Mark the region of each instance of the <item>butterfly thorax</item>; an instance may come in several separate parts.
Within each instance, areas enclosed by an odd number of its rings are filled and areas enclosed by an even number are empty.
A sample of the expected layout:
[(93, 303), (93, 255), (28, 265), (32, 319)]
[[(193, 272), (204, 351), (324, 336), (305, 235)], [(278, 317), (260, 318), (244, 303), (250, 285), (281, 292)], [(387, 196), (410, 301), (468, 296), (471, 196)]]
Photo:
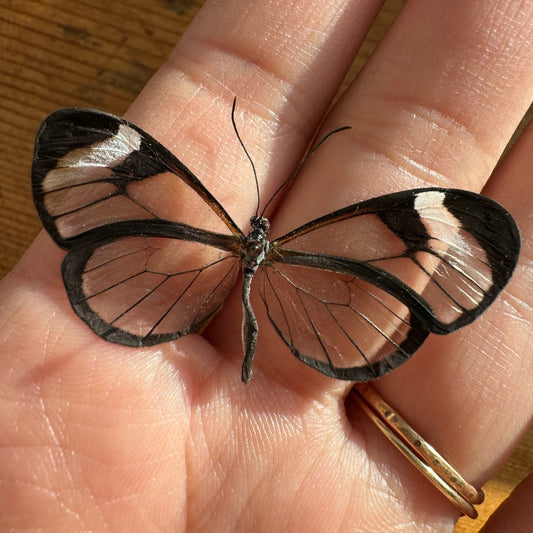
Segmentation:
[(267, 236), (270, 228), (270, 224), (267, 218), (258, 216), (251, 217), (251, 230), (245, 238), (242, 250), (243, 271), (249, 271), (254, 272), (264, 259), (269, 247), (269, 243)]

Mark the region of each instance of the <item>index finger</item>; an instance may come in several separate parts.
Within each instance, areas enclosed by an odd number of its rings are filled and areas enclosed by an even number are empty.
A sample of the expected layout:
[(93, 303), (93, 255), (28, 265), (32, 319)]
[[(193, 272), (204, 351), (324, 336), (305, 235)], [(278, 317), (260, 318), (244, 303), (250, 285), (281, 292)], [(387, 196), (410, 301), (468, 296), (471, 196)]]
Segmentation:
[(182, 38), (167, 62), (156, 74), (128, 111), (127, 118), (138, 124), (162, 142), (193, 170), (241, 227), (246, 227), (255, 208), (256, 199), (250, 167), (232, 130), (230, 118), (232, 99), (237, 96), (237, 125), (258, 170), (264, 204), (273, 192), (295, 167), (330, 103), (381, 5), (377, 0), (336, 0), (326, 3), (313, 0), (278, 2), (237, 0), (230, 10), (225, 2), (207, 2)]

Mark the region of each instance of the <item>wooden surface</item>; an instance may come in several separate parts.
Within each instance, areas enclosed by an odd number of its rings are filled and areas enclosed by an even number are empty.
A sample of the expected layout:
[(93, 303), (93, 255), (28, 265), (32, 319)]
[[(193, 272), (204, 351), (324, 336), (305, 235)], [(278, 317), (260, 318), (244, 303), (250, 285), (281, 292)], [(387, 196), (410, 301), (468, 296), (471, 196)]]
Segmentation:
[[(0, 213), (2, 224), (0, 235), (0, 279), (12, 268), (39, 230), (40, 225), (32, 203), (29, 177), (35, 131), (46, 115), (59, 107), (80, 106), (93, 107), (121, 115), (154, 72), (163, 62), (202, 4), (202, 0), (81, 0), (70, 2), (55, 0), (0, 0), (0, 103), (1, 109), (0, 132)], [(463, 533), (478, 531), (486, 518), (510, 491), (533, 467), (533, 435), (531, 431), (520, 448), (486, 487), (487, 501), (480, 509), (480, 519), (474, 521), (464, 518), (459, 522), (456, 531)], [(353, 78), (401, 7), (401, 0), (388, 1), (361, 50), (349, 78)]]

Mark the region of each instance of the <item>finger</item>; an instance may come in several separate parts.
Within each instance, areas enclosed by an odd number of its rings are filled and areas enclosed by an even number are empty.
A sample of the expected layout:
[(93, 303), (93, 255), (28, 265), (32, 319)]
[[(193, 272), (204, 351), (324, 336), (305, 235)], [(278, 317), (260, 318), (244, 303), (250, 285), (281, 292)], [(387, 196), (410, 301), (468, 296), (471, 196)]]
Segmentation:
[(533, 233), (533, 220), (527, 199), (533, 194), (533, 184), (530, 178), (530, 170), (532, 163), (533, 125), (530, 125), (497, 169), (484, 192), (499, 200), (513, 213), (520, 229), (523, 243), (518, 266), (508, 286), (489, 310), (475, 323), (451, 336), (444, 338), (432, 337), (408, 363), (379, 383), (380, 388), (391, 402), (395, 404), (417, 429), (452, 461), (462, 474), (473, 481), (482, 482), (504, 461), (523, 436), (533, 416), (533, 392), (531, 388), (533, 369), (529, 344), (533, 322), (531, 285), (533, 281), (533, 273), (530, 266), (533, 256), (531, 241)]
[[(294, 200), (284, 204), (283, 220), (277, 220), (281, 232), (307, 220), (358, 200), (392, 191), (432, 185), (480, 190), (490, 174), (506, 144), (532, 99), (533, 63), (532, 50), (533, 22), (531, 1), (522, 5), (524, 9), (517, 9), (513, 1), (499, 2), (494, 0), (473, 5), (457, 0), (445, 3), (419, 0), (407, 3), (359, 77), (329, 116), (326, 124), (328, 129), (349, 124), (353, 129), (336, 136), (319, 152), (291, 191)], [(296, 202), (305, 208), (295, 210)]]
[[(533, 364), (530, 357), (529, 340), (531, 336), (531, 286), (533, 275), (531, 270), (533, 221), (528, 203), (533, 187), (529, 171), (532, 163), (533, 125), (530, 125), (500, 165), (483, 192), (500, 200), (515, 216), (522, 233), (523, 245), (519, 266), (507, 289), (480, 320), (455, 334), (444, 338), (433, 335), (408, 363), (375, 383), (387, 401), (400, 412), (421, 435), (450, 461), (466, 479), (479, 486), (506, 460), (523, 436), (533, 416), (533, 393), (530, 386), (533, 376)], [(368, 446), (370, 464), (383, 465), (387, 450), (374, 446)], [(392, 463), (390, 467), (408, 487), (411, 479), (402, 458), (400, 464)], [(361, 429), (361, 415), (349, 397), (347, 406), (353, 426)], [(371, 431), (379, 441), (383, 436), (372, 427)], [(433, 490), (434, 495), (444, 501), (442, 496)], [(424, 480), (429, 496), (431, 489)], [(453, 513), (453, 507), (448, 504), (448, 511)], [(393, 447), (387, 442), (388, 449), (392, 452)], [(421, 483), (423, 477), (416, 473)], [(421, 511), (420, 501), (416, 507)], [(498, 530), (497, 521), (494, 531)]]
[(159, 138), (192, 169), (241, 226), (247, 226), (256, 203), (254, 183), (250, 167), (232, 129), (230, 118), (231, 101), (237, 97), (237, 124), (244, 141), (256, 164), (260, 180), (269, 182), (263, 193), (264, 200), (293, 169), (339, 86), (381, 3), (375, 0), (336, 0), (326, 3), (315, 0), (276, 2), (269, 0), (254, 2), (238, 0), (230, 3), (211, 1), (205, 4), (164, 67), (160, 69), (130, 109), (127, 116)]

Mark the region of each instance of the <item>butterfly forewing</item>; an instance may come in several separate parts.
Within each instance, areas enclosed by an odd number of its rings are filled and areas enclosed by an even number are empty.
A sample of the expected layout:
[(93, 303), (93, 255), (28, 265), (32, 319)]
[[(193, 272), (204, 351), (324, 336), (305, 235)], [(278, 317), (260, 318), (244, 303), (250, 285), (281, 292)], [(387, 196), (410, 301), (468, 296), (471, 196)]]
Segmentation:
[(447, 333), (474, 320), (493, 300), (507, 282), (516, 263), (520, 245), (516, 225), (504, 209), (487, 198), (469, 192), (434, 188), (400, 192), (353, 205), (311, 222), (275, 241), (262, 274), (261, 293), (272, 322), (291, 349), (299, 358), (333, 376), (356, 380), (369, 379), (389, 370), (410, 356), (421, 344), (429, 332)]
[(194, 175), (171, 153), (141, 129), (120, 118), (96, 111), (74, 108), (60, 110), (49, 116), (42, 126), (37, 137), (32, 173), (34, 199), (45, 227), (60, 246), (70, 248), (70, 241), (86, 231), (122, 220), (163, 219), (189, 224), (214, 232), (243, 235), (220, 205)]

